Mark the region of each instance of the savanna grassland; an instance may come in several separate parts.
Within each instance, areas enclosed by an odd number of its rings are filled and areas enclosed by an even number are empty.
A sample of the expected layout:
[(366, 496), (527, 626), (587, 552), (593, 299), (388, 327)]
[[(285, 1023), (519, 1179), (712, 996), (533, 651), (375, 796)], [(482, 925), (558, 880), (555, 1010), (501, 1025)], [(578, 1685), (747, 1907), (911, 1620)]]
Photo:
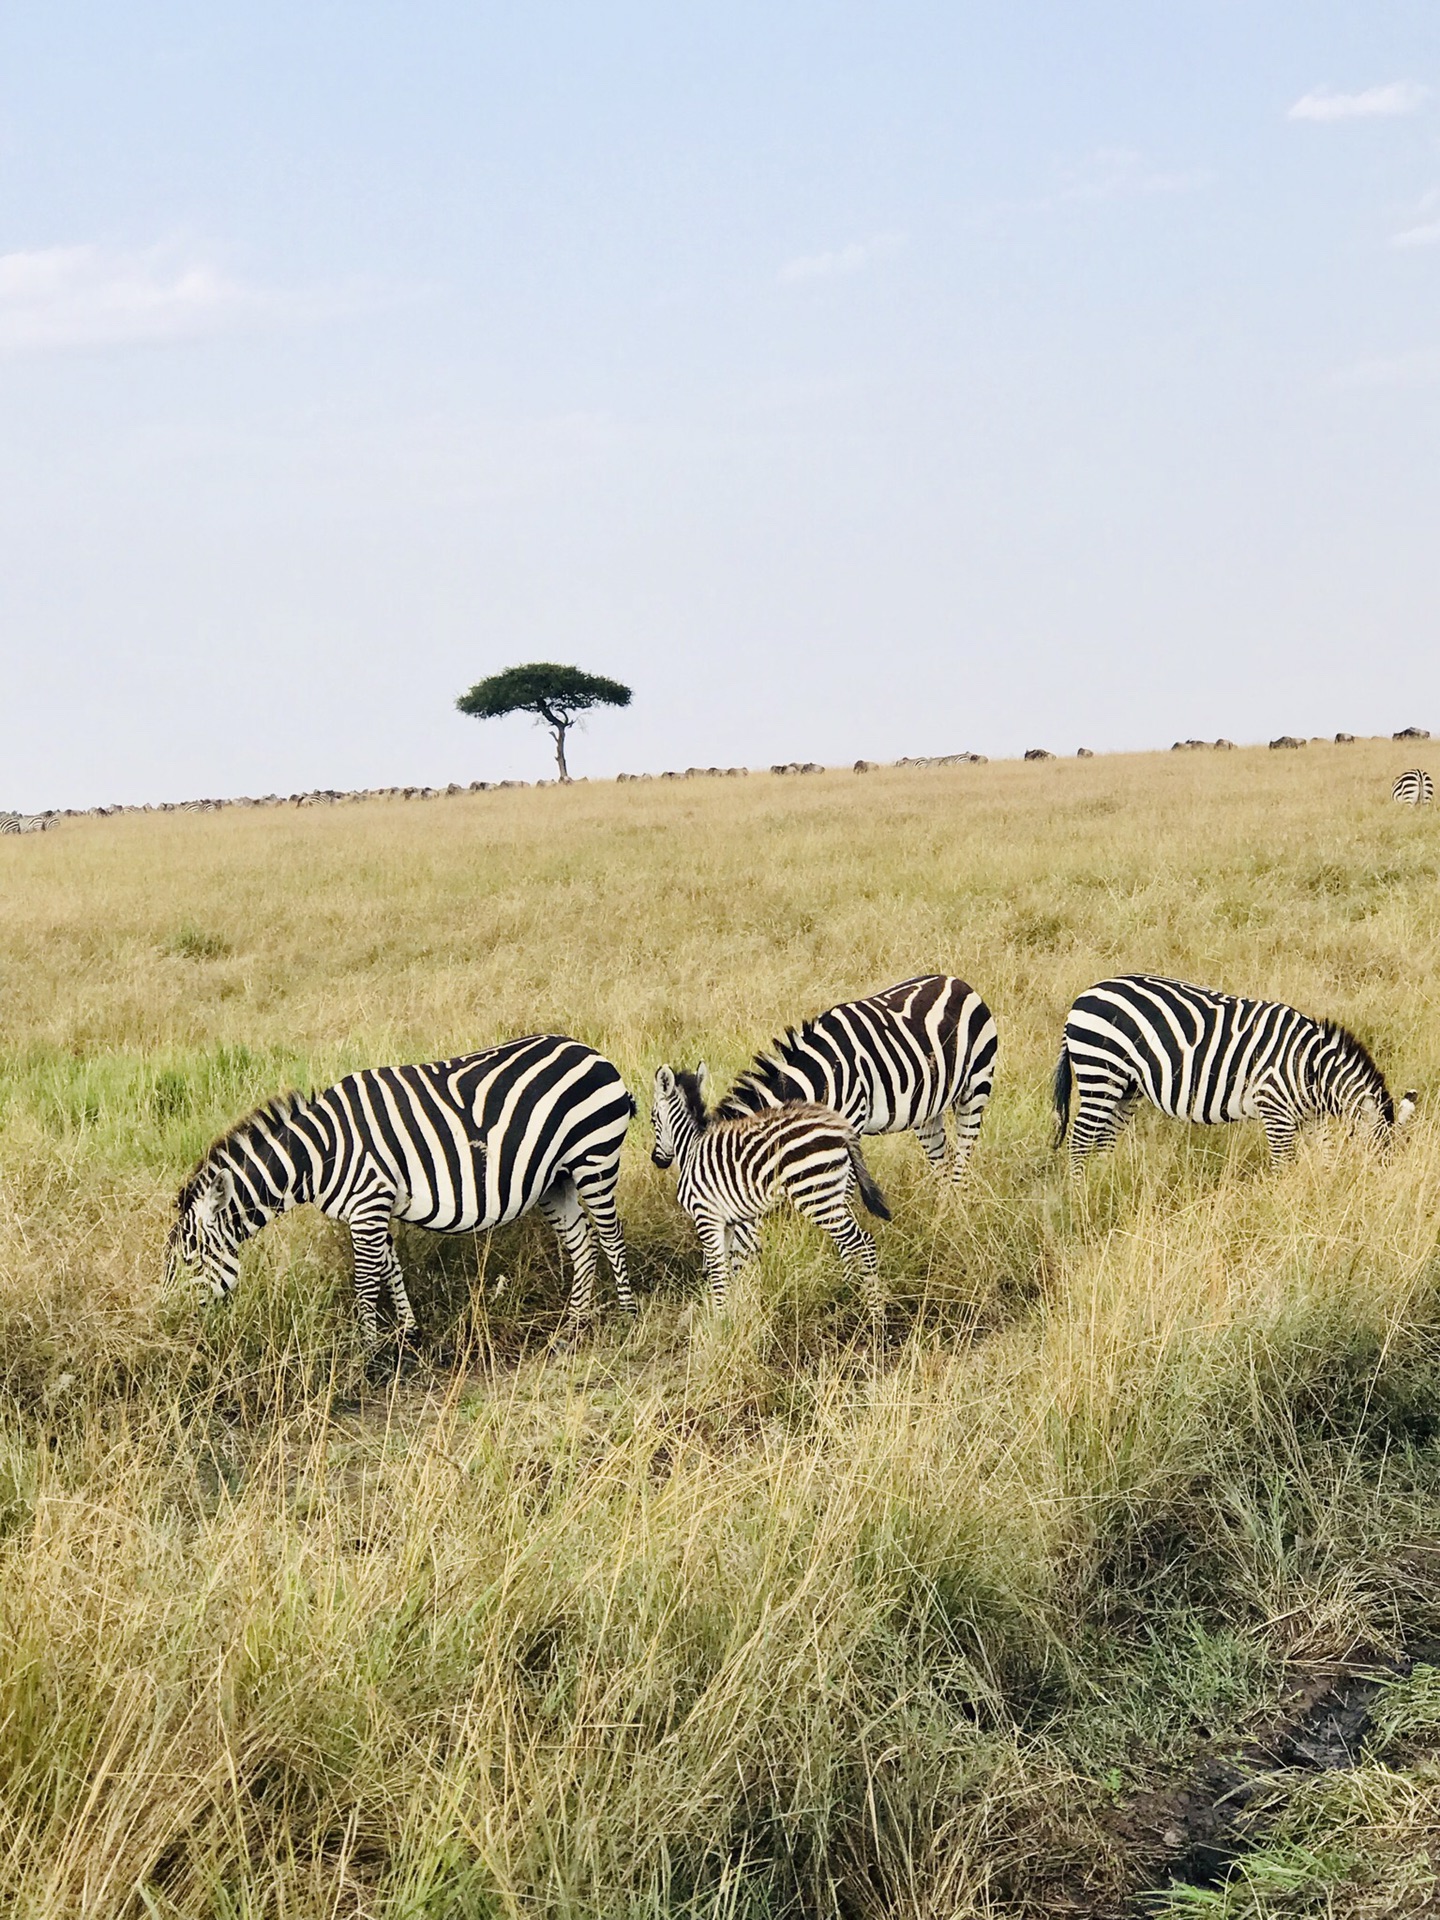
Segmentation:
[[(1248, 1851), (1225, 1886), (1173, 1885), (1150, 1910), (1256, 1916), (1431, 1912), (1440, 1826), (1440, 1683), (1425, 1658), (1398, 1679), (1379, 1663), (1440, 1636), (1440, 997), (1440, 817), (1389, 802), (1406, 748), (1359, 746), (512, 792), (314, 811), (80, 820), (0, 847), (0, 1903), (17, 1920), (450, 1920), (450, 1916), (1118, 1915), (1184, 1865), (1183, 1789), (1348, 1661), (1382, 1675), (1357, 1766), (1327, 1772), (1275, 1757), (1246, 1803)], [(214, 1132), (284, 1085), (322, 1085), (359, 1064), (439, 1057), (540, 1028), (574, 1033), (612, 1056), (642, 1100), (620, 1191), (642, 1312), (569, 1353), (552, 1349), (566, 1286), (538, 1220), (480, 1241), (401, 1235), (422, 1342), (403, 1372), (368, 1360), (353, 1323), (344, 1232), (302, 1210), (252, 1247), (234, 1300), (201, 1312), (163, 1292), (161, 1250), (177, 1183)], [(878, 1354), (827, 1242), (783, 1220), (721, 1317), (700, 1300), (698, 1250), (648, 1152), (648, 1084), (661, 1059), (727, 1073), (802, 1013), (929, 969), (961, 972), (988, 998), (1001, 1028), (1000, 1080), (964, 1191), (942, 1191), (908, 1137), (866, 1143), (896, 1218), (877, 1230), (895, 1343)], [(1350, 1023), (1421, 1106), (1410, 1140), (1386, 1162), (1323, 1130), (1277, 1173), (1257, 1127), (1193, 1130), (1147, 1113), (1073, 1193), (1050, 1147), (1049, 1080), (1069, 999), (1104, 973), (1144, 968), (1289, 1000)]]

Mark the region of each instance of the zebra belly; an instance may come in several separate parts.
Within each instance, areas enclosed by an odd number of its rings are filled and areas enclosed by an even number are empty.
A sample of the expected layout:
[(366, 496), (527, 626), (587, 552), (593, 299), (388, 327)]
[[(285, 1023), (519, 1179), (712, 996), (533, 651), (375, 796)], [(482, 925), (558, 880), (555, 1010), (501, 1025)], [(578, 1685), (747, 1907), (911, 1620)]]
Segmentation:
[(397, 1195), (393, 1217), (434, 1231), (453, 1233), (489, 1230), (510, 1223), (529, 1210), (554, 1181), (559, 1169), (548, 1161), (530, 1163), (524, 1184), (513, 1183), (502, 1193), (496, 1194), (486, 1182), (484, 1156), (475, 1156), (473, 1178), (467, 1182), (463, 1194), (405, 1190)]
[(1221, 1093), (1208, 1088), (1180, 1082), (1163, 1091), (1155, 1085), (1151, 1076), (1145, 1076), (1141, 1082), (1146, 1096), (1162, 1113), (1198, 1125), (1226, 1124), (1257, 1116), (1252, 1097), (1247, 1091), (1237, 1090)]
[(917, 1071), (913, 1062), (908, 1064), (910, 1083), (892, 1087), (872, 1073), (843, 1111), (844, 1116), (863, 1134), (871, 1135), (907, 1131), (944, 1112), (953, 1096), (953, 1089), (932, 1069)]

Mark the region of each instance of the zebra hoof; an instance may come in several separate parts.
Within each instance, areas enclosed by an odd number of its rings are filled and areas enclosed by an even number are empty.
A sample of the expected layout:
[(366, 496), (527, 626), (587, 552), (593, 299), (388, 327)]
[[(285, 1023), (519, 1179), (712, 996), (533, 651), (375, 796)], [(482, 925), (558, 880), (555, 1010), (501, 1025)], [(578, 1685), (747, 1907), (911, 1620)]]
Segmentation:
[(371, 1385), (393, 1383), (402, 1377), (414, 1372), (423, 1360), (413, 1334), (402, 1331), (377, 1344), (366, 1360), (365, 1377)]
[(899, 1330), (891, 1326), (887, 1310), (883, 1305), (871, 1309), (869, 1325), (870, 1344), (876, 1353), (881, 1353), (894, 1349), (900, 1342)]

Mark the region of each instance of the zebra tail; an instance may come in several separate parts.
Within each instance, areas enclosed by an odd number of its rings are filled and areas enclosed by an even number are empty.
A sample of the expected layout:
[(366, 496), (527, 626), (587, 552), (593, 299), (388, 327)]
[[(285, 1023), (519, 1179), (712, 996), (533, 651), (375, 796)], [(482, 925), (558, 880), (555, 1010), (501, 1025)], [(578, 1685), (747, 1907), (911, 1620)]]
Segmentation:
[(866, 1208), (873, 1215), (888, 1222), (892, 1217), (883, 1193), (862, 1158), (858, 1140), (851, 1140), (849, 1147), (850, 1157), (854, 1168), (861, 1198)]
[(1054, 1105), (1056, 1120), (1056, 1130), (1052, 1144), (1053, 1150), (1058, 1150), (1065, 1140), (1069, 1124), (1072, 1089), (1072, 1071), (1068, 1049), (1063, 1042), (1054, 1077)]

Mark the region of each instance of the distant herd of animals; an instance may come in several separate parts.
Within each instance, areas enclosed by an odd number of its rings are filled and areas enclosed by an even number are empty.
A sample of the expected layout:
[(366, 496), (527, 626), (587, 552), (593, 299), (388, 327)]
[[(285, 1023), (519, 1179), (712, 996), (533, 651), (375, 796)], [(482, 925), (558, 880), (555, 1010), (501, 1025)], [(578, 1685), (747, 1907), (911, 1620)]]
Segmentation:
[[(621, 1312), (635, 1311), (615, 1193), (622, 1145), (637, 1105), (616, 1067), (588, 1044), (549, 1033), (521, 1038), (447, 1061), (358, 1071), (315, 1095), (283, 1094), (240, 1120), (209, 1148), (180, 1190), (167, 1246), (167, 1274), (219, 1299), (235, 1287), (242, 1245), (280, 1214), (307, 1202), (350, 1228), (358, 1315), (366, 1341), (379, 1342), (383, 1306), (401, 1340), (417, 1326), (391, 1235), (396, 1219), (447, 1234), (493, 1229), (537, 1208), (555, 1232), (571, 1272), (568, 1324), (573, 1333), (593, 1311), (599, 1247), (604, 1249)], [(861, 1154), (862, 1136), (912, 1131), (938, 1176), (955, 1183), (965, 1174), (993, 1090), (998, 1048), (996, 1021), (978, 993), (958, 977), (929, 974), (831, 1009), (788, 1030), (712, 1106), (706, 1069), (656, 1068), (651, 1115), (655, 1165), (678, 1168), (677, 1199), (695, 1225), (712, 1298), (721, 1305), (730, 1279), (756, 1252), (761, 1218), (786, 1203), (827, 1234), (881, 1326), (885, 1307), (875, 1240), (850, 1211), (856, 1190), (870, 1214), (888, 1220), (889, 1208)], [(1143, 974), (1102, 980), (1078, 996), (1065, 1019), (1053, 1089), (1057, 1149), (1068, 1137), (1071, 1174), (1078, 1179), (1090, 1154), (1110, 1147), (1142, 1098), (1172, 1117), (1206, 1125), (1258, 1118), (1275, 1162), (1286, 1160), (1305, 1122), (1332, 1115), (1383, 1149), (1414, 1114), (1416, 1094), (1394, 1101), (1368, 1049), (1345, 1028), (1287, 1006)]]
[[(426, 800), (468, 793), (554, 786), (555, 780), (506, 780), (497, 782), (451, 783), (442, 788), (404, 786), (349, 791), (318, 789), (286, 796), (272, 793), (261, 797), (215, 798), (137, 805), (113, 805), (79, 809), (52, 810), (32, 815), (0, 811), (0, 835), (45, 832), (64, 818), (107, 817), (129, 814), (214, 812), (230, 808), (311, 807), (387, 799)], [(692, 767), (657, 775), (621, 773), (615, 777), (619, 784), (718, 777), (747, 777), (749, 768)], [(903, 757), (894, 763), (895, 767), (924, 769), (969, 764), (988, 765), (988, 757), (972, 751), (935, 756)], [(774, 775), (820, 774), (828, 770), (818, 762), (774, 763), (769, 770)], [(1172, 750), (1234, 750), (1236, 743), (1224, 738), (1211, 742), (1193, 739), (1175, 742)], [(1395, 798), (1428, 800), (1431, 795), (1400, 794), (1399, 786), (1416, 776), (1429, 786), (1429, 775), (1417, 772), (1404, 774), (1396, 785)], [(1391, 735), (1394, 741), (1430, 739), (1429, 730), (1410, 726)], [(1268, 742), (1271, 749), (1292, 749), (1305, 747), (1306, 740), (1287, 735)], [(1025, 750), (1024, 761), (1045, 761), (1059, 757), (1048, 749), (1036, 747)], [(860, 759), (852, 765), (856, 774), (878, 771), (881, 763)], [(1355, 743), (1356, 735), (1340, 732), (1333, 736), (1335, 744)], [(1076, 751), (1076, 759), (1094, 758), (1092, 750), (1083, 746)], [(1330, 744), (1317, 738), (1316, 744)]]

